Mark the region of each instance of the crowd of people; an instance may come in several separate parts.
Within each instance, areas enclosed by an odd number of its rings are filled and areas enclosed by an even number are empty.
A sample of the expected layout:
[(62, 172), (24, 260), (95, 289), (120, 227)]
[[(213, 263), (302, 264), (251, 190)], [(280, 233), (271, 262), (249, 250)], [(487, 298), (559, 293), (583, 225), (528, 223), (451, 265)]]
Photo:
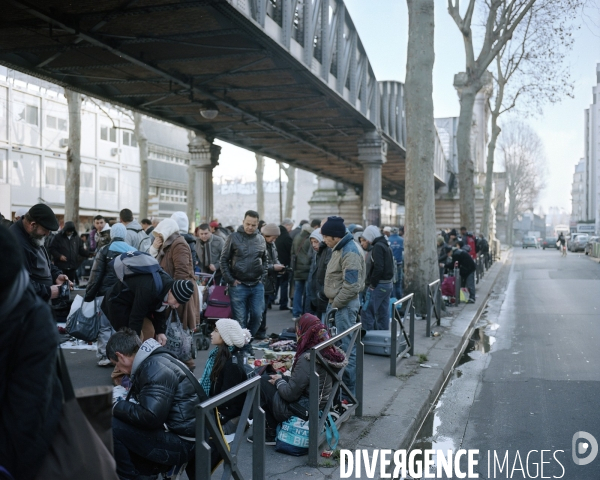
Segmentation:
[[(74, 222), (66, 222), (61, 229), (53, 210), (43, 203), (20, 213), (10, 227), (1, 231), (0, 240), (13, 256), (0, 278), (0, 322), (17, 314), (14, 307), (23, 299), (39, 308), (23, 310), (23, 327), (48, 329), (51, 312), (48, 306), (58, 299), (63, 285), (85, 284), (85, 302), (94, 302), (99, 312), (98, 366), (113, 366), (112, 379), (129, 393), (114, 405), (113, 433), (118, 476), (123, 479), (143, 478), (171, 469), (172, 479), (186, 465), (193, 470), (194, 405), (247, 379), (239, 355), (251, 352), (251, 341), (268, 337), (267, 312), (274, 307), (290, 312), (298, 342), (291, 378), (265, 374), (261, 382), (261, 401), (266, 413), (266, 442), (273, 445), (277, 424), (292, 416), (288, 404), (308, 399), (308, 350), (329, 337), (328, 313), (335, 308), (335, 325), (339, 333), (355, 325), (360, 312), (363, 330), (389, 330), (389, 302), (403, 297), (404, 227), (346, 225), (343, 218), (335, 216), (298, 223), (286, 218), (280, 224), (263, 222), (256, 211), (247, 210), (238, 229), (222, 226), (217, 220), (197, 226), (192, 235), (187, 215), (181, 211), (162, 221), (143, 219), (138, 223), (129, 209), (121, 210), (118, 221), (95, 216), (90, 231), (78, 236)], [(198, 383), (191, 380), (195, 364), (191, 359), (183, 363), (166, 348), (166, 327), (176, 311), (189, 335), (200, 325), (202, 304), (196, 284), (199, 273), (212, 275), (216, 284), (227, 285), (233, 319), (219, 319), (210, 338), (214, 346)], [(459, 236), (457, 230), (442, 231), (437, 243), (441, 272), (451, 272), (457, 262), (463, 282), (475, 301), (474, 258), (478, 253), (489, 254), (489, 246), (483, 235), (476, 238), (463, 227)], [(356, 381), (356, 346), (348, 353), (350, 338), (345, 336), (340, 345), (325, 350), (322, 357), (337, 369), (344, 368), (343, 381), (353, 395)], [(240, 399), (234, 399), (219, 410), (225, 434), (234, 432), (241, 410)], [(55, 414), (62, 400), (53, 387), (39, 393), (34, 402), (43, 414)], [(17, 478), (35, 478), (26, 474), (33, 468), (19, 456), (0, 458), (0, 464)], [(56, 327), (44, 342), (44, 367), (50, 374), (57, 354), (45, 344), (58, 345)], [(322, 401), (326, 402), (331, 389), (331, 379), (323, 369)], [(94, 261), (86, 283), (78, 272), (82, 261)], [(49, 447), (51, 428), (43, 440), (35, 443), (38, 455)], [(24, 444), (31, 433), (25, 428), (17, 445)], [(340, 400), (345, 405), (352, 402), (352, 397), (343, 391)], [(127, 275), (128, 268), (137, 274)]]

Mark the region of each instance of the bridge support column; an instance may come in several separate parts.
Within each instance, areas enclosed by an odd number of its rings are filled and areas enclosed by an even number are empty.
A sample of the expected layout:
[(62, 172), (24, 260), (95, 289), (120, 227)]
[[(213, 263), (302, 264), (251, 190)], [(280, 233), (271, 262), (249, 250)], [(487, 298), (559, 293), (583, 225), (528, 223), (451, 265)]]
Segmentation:
[(213, 217), (213, 180), (212, 176), (213, 170), (218, 164), (221, 147), (209, 142), (204, 136), (196, 135), (190, 142), (188, 146), (191, 156), (188, 174), (187, 211), (191, 229), (200, 224), (210, 222)]
[(363, 217), (365, 227), (369, 225), (380, 226), (381, 220), (382, 184), (382, 165), (386, 163), (387, 147), (387, 143), (382, 137), (380, 132), (374, 130), (365, 134), (358, 142), (358, 159), (362, 163), (364, 172), (363, 183)]

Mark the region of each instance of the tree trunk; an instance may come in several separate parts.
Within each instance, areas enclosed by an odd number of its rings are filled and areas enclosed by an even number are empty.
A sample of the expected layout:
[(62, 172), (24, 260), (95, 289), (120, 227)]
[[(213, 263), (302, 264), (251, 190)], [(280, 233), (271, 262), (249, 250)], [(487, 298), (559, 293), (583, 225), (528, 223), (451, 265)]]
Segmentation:
[(80, 182), (80, 174), (81, 158), (80, 154), (81, 142), (81, 110), (82, 102), (80, 93), (65, 89), (65, 95), (68, 103), (69, 121), (69, 132), (67, 156), (67, 166), (65, 190), (65, 210), (64, 221), (71, 221), (75, 223), (77, 229), (79, 229)]
[(459, 194), (461, 226), (465, 226), (468, 231), (476, 231), (475, 204), (474, 171), (474, 163), (472, 158), (471, 145), (471, 135), (473, 115), (473, 111), (476, 95), (479, 89), (472, 86), (474, 85), (469, 85), (464, 87), (460, 93), (460, 113), (457, 131), (457, 139)]
[(482, 223), (480, 231), (485, 237), (489, 239), (491, 230), (490, 222), (492, 199), (491, 197), (493, 185), (493, 172), (495, 151), (497, 139), (502, 129), (497, 125), (498, 114), (493, 112), (491, 120), (492, 129), (490, 141), (488, 147), (486, 166), (486, 178), (484, 194), (483, 213)]
[(256, 182), (257, 204), (257, 211), (261, 219), (264, 219), (265, 213), (264, 186), (263, 182), (264, 166), (264, 158), (260, 153), (255, 155), (257, 164), (256, 171)]
[(286, 192), (285, 217), (290, 219), (292, 218), (294, 202), (295, 187), (296, 173), (296, 168), (290, 165), (286, 169), (284, 166), (284, 171), (288, 179)]
[(139, 206), (140, 210), (139, 215), (139, 220), (143, 219), (148, 217), (148, 202), (149, 190), (148, 167), (148, 151), (147, 138), (144, 131), (142, 123), (142, 116), (139, 112), (134, 112), (135, 135), (138, 144), (140, 165), (141, 170), (140, 175), (140, 202)]
[(509, 204), (507, 216), (506, 235), (508, 245), (511, 246), (513, 245), (513, 240), (514, 228), (513, 226), (515, 214), (515, 199), (513, 195), (512, 196), (509, 189)]
[(405, 278), (406, 291), (415, 294), (414, 302), (417, 313), (425, 313), (427, 303), (427, 285), (438, 277), (435, 230), (434, 185), (434, 126), (432, 93), (433, 89), (432, 74), (434, 62), (434, 0), (407, 0), (409, 15), (409, 31), (406, 87), (406, 121), (407, 129), (406, 182), (405, 203), (406, 207)]

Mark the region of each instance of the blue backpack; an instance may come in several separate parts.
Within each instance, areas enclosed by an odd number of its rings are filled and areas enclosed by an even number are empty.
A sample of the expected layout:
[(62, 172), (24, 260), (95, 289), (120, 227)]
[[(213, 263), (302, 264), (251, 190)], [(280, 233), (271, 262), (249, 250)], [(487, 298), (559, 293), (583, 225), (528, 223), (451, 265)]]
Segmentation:
[(156, 259), (147, 253), (139, 251), (128, 251), (118, 256), (113, 260), (114, 264), (114, 270), (117, 277), (121, 282), (127, 286), (126, 279), (129, 277), (142, 274), (151, 274), (153, 278), (157, 293), (161, 292), (163, 286), (163, 282), (160, 273), (163, 271)]

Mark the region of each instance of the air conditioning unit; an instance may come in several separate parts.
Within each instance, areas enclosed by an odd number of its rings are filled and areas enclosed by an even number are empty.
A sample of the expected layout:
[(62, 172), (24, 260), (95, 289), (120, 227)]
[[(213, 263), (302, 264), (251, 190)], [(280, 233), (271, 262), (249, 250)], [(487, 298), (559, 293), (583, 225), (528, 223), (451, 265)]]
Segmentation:
[(63, 138), (59, 140), (59, 146), (60, 148), (64, 148), (68, 147), (68, 138)]
[(116, 155), (121, 153), (121, 149), (119, 148), (112, 148), (111, 150), (111, 154), (112, 156), (116, 156)]

